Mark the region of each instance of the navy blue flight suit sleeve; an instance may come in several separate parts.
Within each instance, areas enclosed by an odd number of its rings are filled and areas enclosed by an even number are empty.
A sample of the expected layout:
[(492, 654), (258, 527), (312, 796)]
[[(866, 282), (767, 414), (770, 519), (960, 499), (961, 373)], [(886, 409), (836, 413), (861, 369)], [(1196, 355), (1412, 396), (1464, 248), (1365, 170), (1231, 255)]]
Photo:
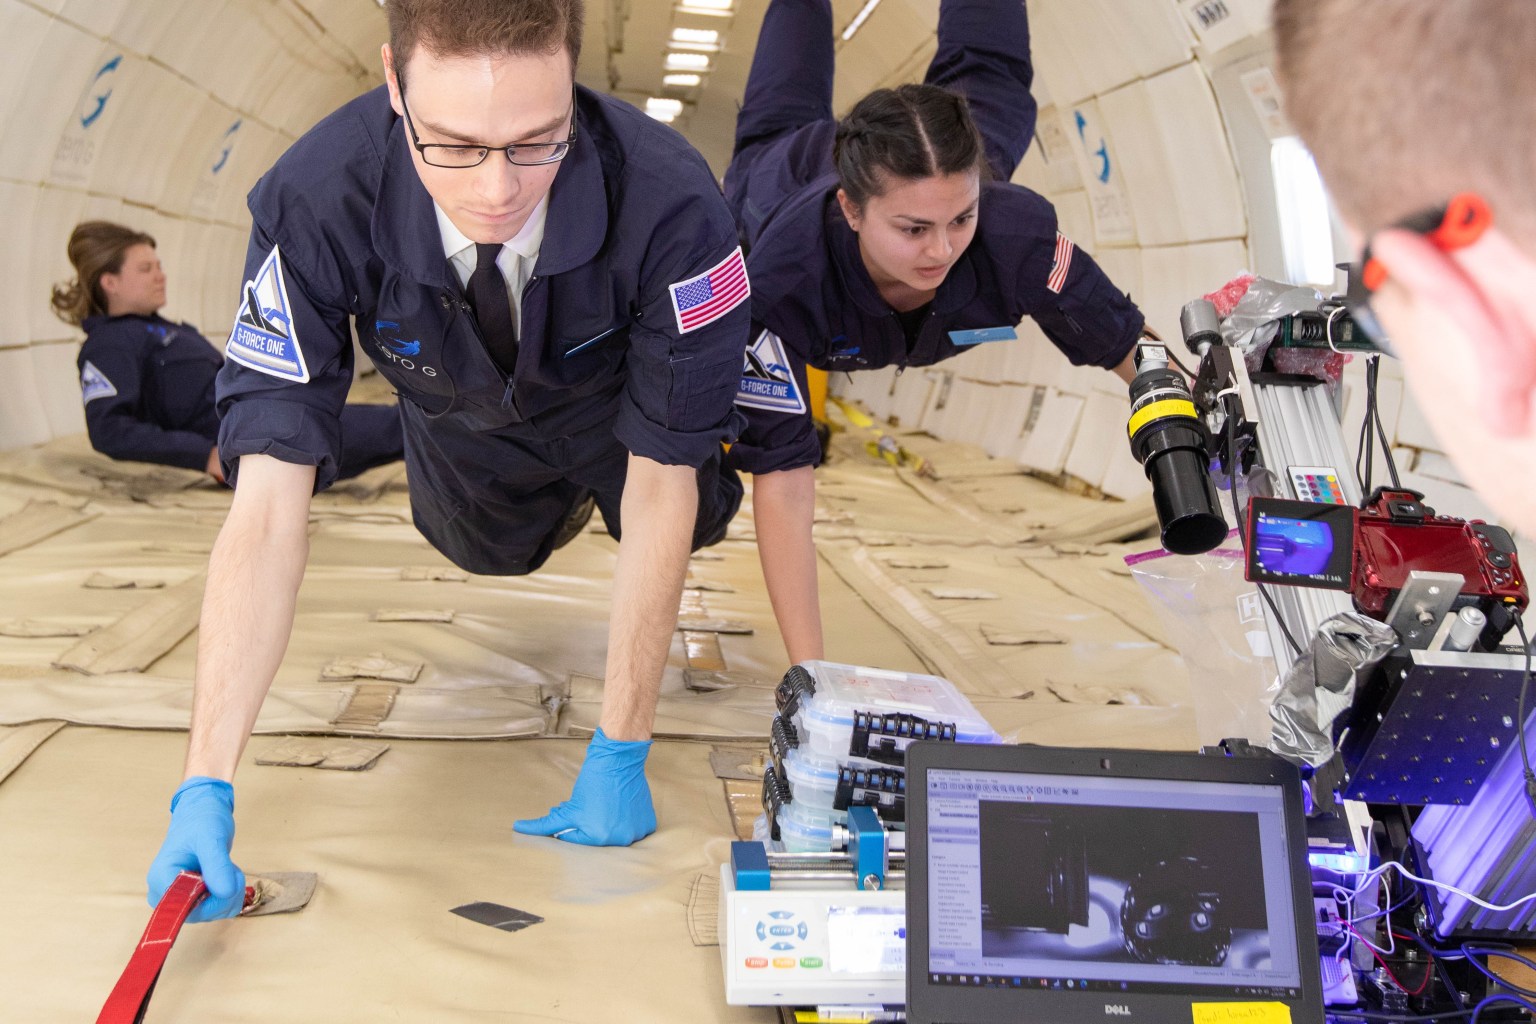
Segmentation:
[(108, 327), (109, 337), (90, 337), (82, 348), (79, 361), (82, 367), (88, 362), (111, 387), (82, 380), (82, 393), (87, 430), (93, 449), (114, 459), (141, 461), (197, 470), (206, 469), (213, 442), (196, 432), (163, 429), (144, 414), (144, 341), (149, 337), (142, 328), (127, 336)]
[(1038, 105), (1031, 91), (1033, 74), (1026, 0), (942, 0), (937, 33), (938, 48), (925, 76), (925, 83), (949, 89), (966, 97), (973, 118), (984, 141), (986, 156), (994, 181), (1009, 181), (1034, 137)]
[[(810, 353), (799, 336), (784, 338), (770, 331), (754, 318), (747, 362), (741, 387), (745, 389), (751, 379), (764, 380), (768, 376), (792, 375), (796, 399), (788, 409), (740, 392), (737, 397), (737, 406), (748, 422), (739, 439), (731, 448), (726, 462), (733, 468), (756, 475), (820, 464), (822, 451), (808, 403), (807, 367)], [(760, 362), (774, 359), (764, 353), (781, 353), (785, 359), (782, 366), (752, 365), (754, 358)]]
[(772, 0), (764, 16), (736, 124), (733, 158), (756, 145), (769, 142), (806, 125), (833, 119), (832, 101), (835, 58), (831, 0)]
[[(627, 379), (614, 434), (630, 452), (663, 464), (701, 467), (737, 436), (742, 422), (733, 405), (743, 363), (749, 323), (749, 286), (743, 289), (747, 277), (733, 222), (718, 188), (702, 159), (679, 148), (654, 158), (671, 160), (669, 180), (649, 187), (666, 190), (654, 222), (659, 225), (644, 258), (640, 273), (639, 314), (631, 329)], [(671, 286), (698, 278), (713, 270), (711, 285), (721, 305), (694, 313), (699, 316), (728, 309), (719, 317), (696, 326), (682, 326)], [(633, 196), (646, 187), (643, 183), (630, 189)]]
[[(1056, 346), (1075, 365), (1091, 365), (1113, 370), (1133, 349), (1145, 323), (1144, 316), (1128, 295), (1116, 286), (1090, 256), (1058, 231), (1031, 239), (1028, 253), (1021, 261), (1017, 286), (1027, 312)], [(1053, 229), (1057, 221), (1052, 210), (1048, 223)]]
[(227, 480), (235, 487), (240, 456), (263, 453), (288, 463), (317, 466), (315, 491), (323, 490), (338, 478), (342, 440), (340, 417), (353, 376), (353, 351), (348, 310), (339, 297), (347, 293), (338, 268), (316, 259), (303, 245), (281, 246), (259, 221), (253, 226), (237, 317), (247, 315), (253, 283), (257, 283), (268, 260), (276, 253), (282, 276), (283, 319), (309, 379), (302, 380), (240, 362), (239, 348), (227, 343), (225, 363), (218, 377), (217, 400), (221, 418), (219, 450)]

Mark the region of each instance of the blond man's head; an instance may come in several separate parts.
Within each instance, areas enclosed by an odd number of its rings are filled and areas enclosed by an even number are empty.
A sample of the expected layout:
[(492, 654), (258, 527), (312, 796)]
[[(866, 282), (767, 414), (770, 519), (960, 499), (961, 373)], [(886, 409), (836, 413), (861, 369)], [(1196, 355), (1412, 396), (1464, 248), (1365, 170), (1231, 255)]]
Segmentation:
[[(1536, 538), (1536, 182), (1536, 5), (1526, 0), (1276, 0), (1275, 15), (1279, 74), (1288, 114), (1313, 154), (1357, 249), (1368, 242), (1387, 275), (1371, 304), (1392, 340), (1417, 403), (1463, 474), (1507, 523)], [(1494, 225), (1471, 245), (1446, 250), (1419, 233), (1393, 226), (1444, 204), (1458, 193), (1474, 193), (1487, 201)]]

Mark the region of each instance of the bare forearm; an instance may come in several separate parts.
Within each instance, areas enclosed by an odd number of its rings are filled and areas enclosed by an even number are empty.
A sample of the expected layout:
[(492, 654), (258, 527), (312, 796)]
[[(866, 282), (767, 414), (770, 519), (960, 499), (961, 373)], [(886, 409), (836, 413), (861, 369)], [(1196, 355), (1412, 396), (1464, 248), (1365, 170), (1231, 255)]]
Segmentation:
[(662, 675), (672, 643), (697, 513), (696, 470), (686, 466), (667, 466), (631, 454), (621, 511), (622, 535), (614, 579), (604, 699), (600, 725), (610, 740), (644, 740), (651, 735)]
[(753, 480), (753, 515), (765, 584), (790, 662), (795, 663), (824, 657), (824, 649), (819, 604), (816, 552), (813, 537), (815, 495), (813, 466), (759, 475)]
[(1135, 351), (1133, 350), (1122, 362), (1111, 371), (1128, 384), (1133, 381), (1137, 373), (1135, 365)]
[(285, 653), (293, 624), (295, 603), (308, 555), (307, 514), (313, 468), (282, 465), (263, 467), (269, 476), (277, 478), (275, 490), (264, 489), (248, 455), (242, 462), (241, 486), (212, 552), (199, 629), (198, 655), (186, 775), (231, 779), (263, 701)]

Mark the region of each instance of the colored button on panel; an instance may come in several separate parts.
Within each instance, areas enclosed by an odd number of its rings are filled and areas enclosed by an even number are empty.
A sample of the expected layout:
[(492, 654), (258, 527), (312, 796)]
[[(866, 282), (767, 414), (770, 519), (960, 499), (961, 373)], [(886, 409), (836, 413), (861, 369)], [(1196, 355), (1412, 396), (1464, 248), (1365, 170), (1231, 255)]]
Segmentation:
[(769, 948), (770, 950), (779, 951), (787, 951), (795, 949), (794, 943), (783, 941), (772, 944)]
[(797, 962), (796, 958), (790, 957), (775, 957), (772, 962), (774, 968), (783, 969), (793, 968), (797, 966)]
[(753, 969), (761, 969), (768, 967), (768, 959), (760, 957), (747, 957), (744, 961), (745, 967)]
[(800, 967), (807, 969), (820, 969), (825, 965), (821, 957), (803, 957), (800, 961)]
[(768, 917), (777, 920), (786, 920), (794, 916), (793, 911), (777, 910), (768, 913)]
[(784, 924), (782, 925), (774, 925), (768, 929), (769, 934), (776, 936), (790, 936), (795, 934), (795, 929), (793, 925)]
[(797, 931), (797, 937), (804, 941), (808, 936), (808, 925), (803, 922), (799, 924)]

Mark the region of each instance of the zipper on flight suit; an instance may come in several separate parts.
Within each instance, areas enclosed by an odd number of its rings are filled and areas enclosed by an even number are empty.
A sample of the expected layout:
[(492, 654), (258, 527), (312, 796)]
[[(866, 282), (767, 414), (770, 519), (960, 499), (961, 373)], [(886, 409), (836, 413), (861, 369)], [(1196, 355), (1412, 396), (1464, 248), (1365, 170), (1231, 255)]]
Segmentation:
[[(908, 346), (915, 346), (916, 339), (909, 340), (906, 335), (906, 331), (900, 323), (898, 312), (891, 308), (887, 315), (897, 319), (901, 343), (902, 356), (897, 362), (896, 376), (898, 379), (908, 366), (908, 358), (913, 354), (914, 348)], [(931, 307), (923, 323), (917, 330), (916, 334), (919, 339), (928, 320), (932, 319), (936, 314)]]
[[(451, 330), (454, 320), (459, 313), (466, 314), (478, 341), (492, 366), (501, 369), (491, 352), (481, 333), (472, 308), (467, 301), (460, 296), (446, 291), (441, 297), (442, 306), (450, 312), (450, 319), (445, 327), (445, 338)], [(515, 370), (515, 365), (513, 371), (506, 374), (504, 378), (504, 391), (499, 404), (502, 409), (514, 407), (513, 390)], [(530, 284), (538, 278), (530, 278)]]

